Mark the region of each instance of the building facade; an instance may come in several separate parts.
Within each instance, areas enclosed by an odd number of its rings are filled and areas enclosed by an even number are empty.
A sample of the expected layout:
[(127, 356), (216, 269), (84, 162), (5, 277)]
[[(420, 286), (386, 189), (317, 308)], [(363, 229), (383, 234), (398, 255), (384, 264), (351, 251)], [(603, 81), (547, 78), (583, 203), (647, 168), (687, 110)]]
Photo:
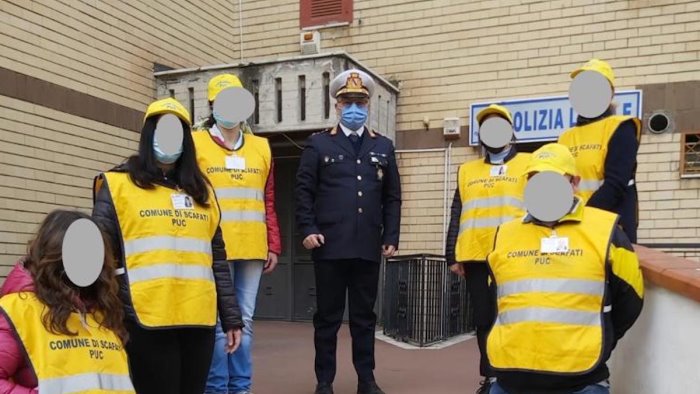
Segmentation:
[(233, 2), (209, 0), (194, 2), (176, 0), (163, 4), (147, 1), (48, 1), (8, 0), (0, 3), (0, 282), (18, 257), (25, 253), (27, 241), (47, 212), (60, 207), (77, 208), (89, 212), (92, 206), (92, 181), (97, 172), (107, 170), (136, 151), (145, 108), (155, 97), (154, 67), (186, 67), (201, 64), (230, 62), (237, 53), (234, 42), (230, 39), (233, 29), (229, 27), (235, 14)]
[[(300, 35), (311, 32), (318, 40), (320, 55), (344, 52), (386, 83), (387, 104), (373, 104), (379, 131), (395, 137), (404, 197), (401, 254), (443, 252), (444, 236), (459, 163), (479, 157), (480, 151), (468, 146), (469, 107), (472, 103), (509, 99), (567, 95), (570, 71), (594, 56), (609, 61), (615, 70), (618, 90), (642, 90), (643, 131), (637, 178), (640, 203), (639, 242), (693, 258), (700, 256), (700, 119), (695, 114), (700, 113), (700, 1), (632, 0), (625, 1), (435, 0), (266, 0), (173, 2), (109, 1), (7, 0), (0, 3), (0, 118), (0, 278), (25, 250), (27, 239), (47, 212), (60, 206), (90, 210), (92, 177), (135, 152), (144, 108), (154, 98), (173, 95), (194, 111), (197, 118), (208, 111), (203, 100), (205, 77), (217, 70), (242, 70), (256, 64), (276, 65), (279, 59), (293, 59), (297, 65), (303, 63)], [(281, 165), (277, 165), (279, 188), (291, 190), (296, 160), (305, 133), (319, 130), (324, 123), (290, 134), (274, 120), (260, 119)], [(267, 85), (290, 97), (302, 87), (297, 71)], [(302, 255), (290, 221), (284, 247), (291, 261)], [(460, 136), (447, 138), (442, 135), (446, 118), (459, 118)], [(669, 122), (658, 134), (650, 132), (649, 119), (661, 112)], [(292, 214), (290, 191), (278, 193), (278, 211)], [(299, 294), (298, 306), (284, 313), (307, 315), (309, 295)], [(304, 282), (308, 275), (289, 271), (287, 285)], [(318, 114), (321, 103), (308, 102), (305, 114)], [(311, 91), (324, 82), (310, 79), (303, 83)], [(260, 116), (275, 116), (271, 103)], [(260, 93), (274, 103), (276, 91)], [(390, 120), (385, 129), (378, 119)]]
[[(469, 108), (471, 103), (519, 98), (566, 95), (570, 84), (569, 72), (594, 56), (609, 61), (615, 70), (617, 90), (639, 89), (643, 95), (641, 113), (644, 125), (637, 177), (640, 205), (639, 242), (692, 258), (700, 257), (700, 143), (700, 118), (696, 115), (700, 110), (700, 1), (639, 0), (619, 1), (599, 0), (584, 2), (569, 0), (540, 1), (524, 0), (470, 1), (424, 0), (280, 0), (243, 2), (241, 21), (234, 26), (240, 34), (232, 36), (235, 48), (241, 48), (245, 60), (261, 61), (300, 54), (300, 32), (319, 32), (321, 53), (343, 50), (389, 81), (395, 81), (399, 90), (396, 113), (396, 144), (399, 151), (404, 194), (401, 253), (443, 253), (443, 230), (456, 181), (457, 165), (480, 154), (476, 149), (467, 147)], [(460, 139), (443, 138), (444, 118), (459, 117), (461, 126)], [(660, 134), (651, 133), (649, 123), (652, 114), (663, 113), (669, 124)]]

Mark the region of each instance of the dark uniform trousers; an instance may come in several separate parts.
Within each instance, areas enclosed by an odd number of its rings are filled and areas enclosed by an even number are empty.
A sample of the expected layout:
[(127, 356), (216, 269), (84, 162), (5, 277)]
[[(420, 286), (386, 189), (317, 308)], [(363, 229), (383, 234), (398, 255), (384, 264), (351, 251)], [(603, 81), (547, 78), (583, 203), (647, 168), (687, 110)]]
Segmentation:
[(374, 348), (376, 317), (374, 312), (380, 268), (380, 263), (359, 259), (350, 259), (346, 260), (326, 260), (316, 261), (314, 266), (317, 296), (317, 311), (313, 318), (315, 331), (314, 340), (316, 352), (315, 367), (317, 378), (320, 382), (331, 382), (335, 379), (337, 332), (341, 326), (345, 308), (347, 292), (348, 301), (353, 363), (360, 381), (370, 382), (374, 380), (373, 371), (375, 367)]
[(488, 267), (486, 262), (470, 262), (464, 264), (467, 291), (469, 295), (470, 302), (473, 307), (473, 321), (475, 326), (478, 345), (480, 352), (480, 375), (486, 377), (492, 377), (494, 376), (489, 363), (486, 350), (486, 342), (488, 334), (494, 322), (496, 314), (495, 297), (493, 293), (493, 289), (488, 283), (489, 274)]
[(314, 317), (316, 358), (315, 371), (319, 382), (332, 383), (336, 373), (337, 333), (342, 324), (347, 295), (354, 365), (361, 383), (374, 381), (374, 338), (376, 319), (374, 311), (379, 277), (382, 244), (398, 246), (400, 222), (400, 185), (393, 145), (389, 139), (365, 129), (362, 136), (349, 138), (338, 128), (334, 131), (312, 135), (308, 140), (299, 165), (295, 194), (297, 223), (303, 239), (311, 234), (322, 234), (326, 240), (322, 246), (312, 251), (315, 271), (317, 311)]

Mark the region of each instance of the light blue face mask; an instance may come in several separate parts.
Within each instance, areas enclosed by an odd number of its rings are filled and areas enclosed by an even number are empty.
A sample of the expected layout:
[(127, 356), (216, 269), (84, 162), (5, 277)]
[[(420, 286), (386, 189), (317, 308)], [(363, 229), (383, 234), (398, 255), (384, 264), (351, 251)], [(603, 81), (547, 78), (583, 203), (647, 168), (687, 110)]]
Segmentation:
[(163, 152), (159, 146), (157, 139), (154, 134), (153, 148), (156, 160), (164, 164), (170, 164), (174, 163), (178, 160), (182, 153), (183, 149), (182, 144), (175, 153), (169, 154)]
[(342, 111), (341, 120), (341, 124), (353, 131), (358, 130), (364, 126), (367, 120), (368, 116), (368, 111), (367, 107), (361, 107), (354, 103), (351, 105), (343, 107)]
[(239, 124), (237, 122), (229, 121), (226, 120), (220, 115), (216, 112), (213, 112), (213, 116), (217, 124), (221, 127), (227, 129), (231, 129), (235, 127)]

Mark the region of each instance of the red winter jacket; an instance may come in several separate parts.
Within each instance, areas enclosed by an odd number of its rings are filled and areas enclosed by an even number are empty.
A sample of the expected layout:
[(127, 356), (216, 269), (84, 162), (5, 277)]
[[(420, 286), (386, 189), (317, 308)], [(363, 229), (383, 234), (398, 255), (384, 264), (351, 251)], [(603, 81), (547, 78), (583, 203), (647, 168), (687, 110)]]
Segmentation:
[[(38, 394), (37, 385), (37, 378), (25, 357), (21, 345), (17, 340), (13, 329), (4, 314), (0, 313), (0, 394)], [(12, 270), (0, 290), (0, 297), (9, 294), (25, 291), (34, 291), (33, 280), (20, 261)]]

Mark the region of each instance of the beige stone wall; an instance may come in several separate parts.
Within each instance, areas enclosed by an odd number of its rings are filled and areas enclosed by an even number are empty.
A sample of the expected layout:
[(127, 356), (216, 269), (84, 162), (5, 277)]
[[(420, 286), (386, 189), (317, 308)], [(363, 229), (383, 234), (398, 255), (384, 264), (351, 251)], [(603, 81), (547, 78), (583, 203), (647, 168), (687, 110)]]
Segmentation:
[[(154, 62), (177, 68), (231, 62), (237, 53), (230, 37), (236, 31), (227, 24), (235, 18), (234, 2), (215, 0), (191, 2), (186, 0), (146, 1), (2, 0), (0, 8), (0, 67), (43, 80), (140, 111), (155, 98)], [(134, 152), (137, 147), (138, 133), (72, 115), (28, 102), (0, 95), (0, 282), (17, 258), (25, 252), (27, 241), (47, 212), (62, 207), (90, 210), (92, 206), (92, 179), (99, 172), (110, 168)]]
[(92, 205), (92, 181), (97, 172), (107, 170), (133, 152), (138, 146), (136, 133), (2, 96), (0, 97), (0, 276), (5, 276), (13, 262), (26, 251), (26, 244), (45, 214), (56, 208), (75, 208), (90, 212)]
[[(323, 52), (342, 48), (382, 75), (400, 80), (402, 87), (398, 108), (398, 130), (421, 129), (424, 116), (431, 117), (430, 128), (441, 128), (443, 117), (459, 116), (466, 125), (468, 106), (471, 102), (515, 97), (562, 94), (568, 91), (568, 71), (594, 56), (609, 60), (616, 70), (618, 89), (632, 88), (638, 85), (700, 79), (700, 1), (531, 1), (527, 0), (473, 1), (428, 0), (424, 1), (390, 0), (355, 0), (354, 23), (349, 27), (340, 27), (321, 30)], [(243, 5), (244, 54), (246, 58), (270, 58), (299, 54), (299, 0), (275, 0)]]
[(147, 1), (114, 0), (106, 1), (39, 0), (4, 0), (0, 4), (0, 66), (23, 73), (139, 110), (143, 109), (154, 97), (155, 85), (152, 74), (154, 62), (177, 68), (231, 62), (235, 52), (231, 37), (235, 31), (229, 24), (235, 18), (233, 1), (202, 0), (193, 2), (187, 0)]
[[(421, 253), (442, 254), (444, 245), (443, 228), (447, 228), (450, 218), (450, 210), (456, 186), (457, 173), (459, 165), (466, 161), (478, 158), (473, 148), (453, 147), (451, 151), (451, 156), (449, 160), (445, 151), (413, 152), (398, 152), (397, 158), (400, 171), (402, 188), (402, 219), (400, 243), (400, 255)], [(443, 216), (445, 212), (445, 165), (447, 159), (450, 163), (447, 176), (448, 183), (446, 204), (447, 216)]]
[[(443, 117), (459, 116), (463, 125), (468, 124), (469, 103), (511, 98), (563, 94), (568, 91), (570, 71), (593, 56), (609, 60), (617, 73), (617, 89), (629, 89), (645, 85), (700, 80), (700, 1), (588, 1), (560, 0), (556, 1), (504, 0), (497, 1), (401, 0), (355, 0), (352, 26), (321, 29), (322, 51), (345, 50), (383, 76), (401, 81), (401, 91), (397, 106), (397, 132), (422, 129), (424, 117), (430, 118), (429, 127), (441, 129)], [(678, 172), (680, 152), (680, 134), (656, 136), (645, 134), (640, 152), (638, 177), (641, 203), (639, 243), (697, 243), (700, 227), (699, 179), (680, 179)], [(438, 161), (441, 154), (401, 154), (405, 201), (402, 252), (437, 252), (442, 250), (439, 231), (442, 221), (442, 162), (425, 167), (418, 164), (422, 159)], [(299, 54), (298, 0), (279, 0), (243, 4), (243, 46), (245, 58), (272, 58)], [(267, 12), (273, 7), (281, 12)]]

